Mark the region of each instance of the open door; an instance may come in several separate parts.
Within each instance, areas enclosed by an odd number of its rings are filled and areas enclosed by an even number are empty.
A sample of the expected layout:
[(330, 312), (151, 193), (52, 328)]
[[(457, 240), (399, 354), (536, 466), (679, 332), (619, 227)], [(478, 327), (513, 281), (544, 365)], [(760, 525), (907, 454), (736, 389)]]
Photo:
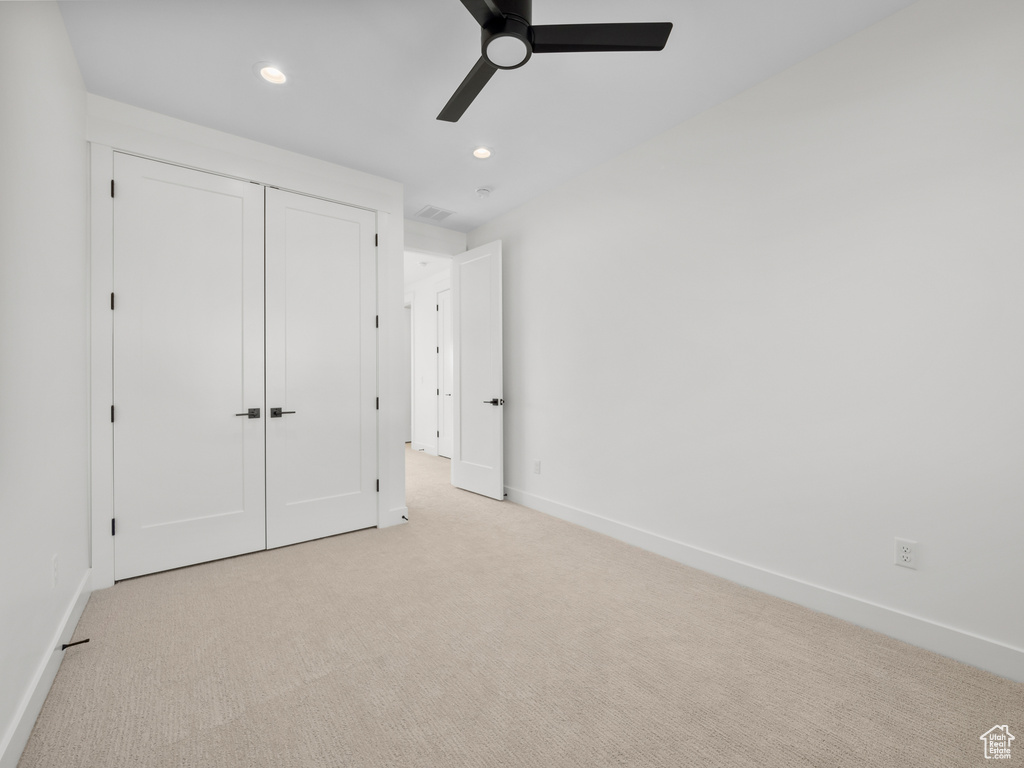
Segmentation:
[(452, 265), (452, 299), (454, 362), (453, 388), (454, 420), (451, 481), (454, 486), (499, 500), (504, 498), (503, 473), (503, 413), (501, 241), (496, 241), (455, 256)]

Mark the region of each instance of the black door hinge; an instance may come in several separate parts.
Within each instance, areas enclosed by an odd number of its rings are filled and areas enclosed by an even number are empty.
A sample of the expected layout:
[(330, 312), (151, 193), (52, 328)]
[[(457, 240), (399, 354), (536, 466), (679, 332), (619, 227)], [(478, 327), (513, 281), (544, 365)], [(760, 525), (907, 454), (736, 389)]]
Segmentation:
[(377, 234), (375, 234), (375, 247), (378, 246), (379, 246), (379, 235)]
[(435, 393), (439, 396), (440, 392), (438, 388)]
[(114, 405), (111, 405), (110, 412), (110, 417), (111, 423), (114, 423), (115, 418), (114, 416), (115, 412), (114, 409)]
[(438, 346), (436, 350), (437, 352), (439, 355), (439, 348)]
[(377, 397), (376, 400), (376, 409), (379, 410), (379, 397)]
[(113, 179), (112, 178), (110, 185), (110, 194), (111, 198), (114, 198), (115, 194), (115, 183)]
[(436, 311), (439, 311), (439, 305), (436, 305), (435, 308)]
[(376, 491), (379, 492), (380, 490), (380, 484), (379, 477), (376, 481)]
[(440, 433), (439, 432), (438, 430), (435, 435), (439, 438)]
[(379, 315), (375, 316), (375, 327), (378, 328), (379, 328)]
[(111, 523), (111, 534), (112, 536), (116, 535), (116, 518), (112, 518)]
[(115, 295), (112, 291), (110, 297), (110, 306), (111, 310), (114, 310), (115, 306)]

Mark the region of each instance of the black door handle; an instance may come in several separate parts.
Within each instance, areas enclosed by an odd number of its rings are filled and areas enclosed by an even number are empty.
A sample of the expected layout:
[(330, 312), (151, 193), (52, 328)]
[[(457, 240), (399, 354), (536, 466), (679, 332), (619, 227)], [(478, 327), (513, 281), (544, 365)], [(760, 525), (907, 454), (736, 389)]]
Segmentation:
[(235, 414), (235, 416), (245, 416), (251, 419), (256, 419), (260, 418), (260, 408), (249, 408), (246, 412), (240, 413)]
[(279, 418), (286, 414), (293, 414), (297, 412), (293, 411), (286, 411), (279, 407), (272, 407), (270, 410), (270, 418)]
[(486, 404), (489, 404), (495, 406), (504, 405), (504, 399), (495, 398), (488, 401), (482, 401)]

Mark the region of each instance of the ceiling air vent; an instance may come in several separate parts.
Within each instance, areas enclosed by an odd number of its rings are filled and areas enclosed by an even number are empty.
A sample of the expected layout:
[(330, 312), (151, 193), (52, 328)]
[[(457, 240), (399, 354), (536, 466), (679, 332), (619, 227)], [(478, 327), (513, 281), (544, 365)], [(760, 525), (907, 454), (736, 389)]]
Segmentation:
[(428, 205), (415, 214), (415, 217), (426, 220), (436, 222), (442, 221), (455, 213), (432, 205)]

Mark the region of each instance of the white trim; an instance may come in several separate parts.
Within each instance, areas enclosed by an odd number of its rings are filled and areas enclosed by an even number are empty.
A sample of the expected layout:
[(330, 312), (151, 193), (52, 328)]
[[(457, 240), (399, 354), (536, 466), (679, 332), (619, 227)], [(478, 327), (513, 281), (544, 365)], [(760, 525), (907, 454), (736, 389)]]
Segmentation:
[[(91, 94), (87, 94), (87, 141), (112, 146), (118, 150), (195, 169), (257, 182), (359, 207), (396, 214), (400, 233), (404, 225), (401, 215), (403, 195), (400, 183), (243, 138)], [(405, 233), (397, 238), (401, 245)]]
[(91, 592), (90, 585), (91, 572), (87, 569), (49, 645), (45, 650), (35, 674), (16, 711), (10, 727), (0, 743), (0, 768), (16, 768), (60, 666), (63, 656), (60, 645), (70, 639), (82, 615)]
[(395, 509), (391, 509), (385, 517), (383, 517), (378, 527), (384, 528), (406, 523), (408, 516), (408, 507), (403, 506)]
[[(409, 380), (410, 420), (408, 432), (411, 444), (415, 445), (416, 439), (416, 418), (417, 412), (415, 383), (417, 370), (416, 365), (416, 335), (415, 331), (416, 327), (415, 319), (416, 307), (415, 292), (403, 289), (403, 308), (409, 307), (408, 325), (410, 358), (408, 362), (410, 374)], [(405, 317), (402, 322), (405, 323)]]
[(586, 528), (764, 593), (784, 599), (1019, 682), (1024, 682), (1024, 649), (1014, 647), (927, 619), (771, 571), (696, 547), (638, 528), (507, 486), (508, 500)]
[(380, 317), (383, 303), (382, 285), (385, 281), (381, 276), (382, 267), (379, 255), (384, 251), (381, 241), (381, 231), (382, 227), (381, 216), (378, 211), (374, 218), (374, 284), (375, 318), (374, 343), (375, 349), (375, 392), (376, 402), (374, 414), (375, 419), (376, 487), (376, 510), (378, 527), (383, 517), (384, 496), (381, 492), (380, 482), (384, 460), (383, 426), (380, 408), (382, 392), (382, 342), (380, 326)]
[[(378, 388), (380, 395), (378, 446), (379, 459), (378, 466), (381, 488), (378, 504), (378, 527), (384, 527), (404, 523), (403, 517), (405, 506), (405, 449), (404, 406), (400, 403), (406, 389), (399, 384), (405, 368), (400, 359), (404, 346), (401, 342), (401, 329), (404, 318), (404, 290), (403, 283), (404, 261), (404, 241), (403, 218), (380, 209), (378, 216), (379, 247), (377, 252), (379, 329), (378, 334)], [(396, 205), (399, 212), (402, 208), (401, 186), (399, 184)]]
[(90, 273), (90, 464), (91, 566), (93, 574), (92, 589), (101, 589), (114, 585), (114, 550), (110, 527), (113, 514), (113, 432), (109, 417), (111, 404), (113, 355), (112, 344), (113, 320), (109, 305), (109, 297), (113, 289), (113, 208), (109, 192), (113, 171), (113, 149), (93, 143), (90, 147), (90, 197), (89, 201)]

